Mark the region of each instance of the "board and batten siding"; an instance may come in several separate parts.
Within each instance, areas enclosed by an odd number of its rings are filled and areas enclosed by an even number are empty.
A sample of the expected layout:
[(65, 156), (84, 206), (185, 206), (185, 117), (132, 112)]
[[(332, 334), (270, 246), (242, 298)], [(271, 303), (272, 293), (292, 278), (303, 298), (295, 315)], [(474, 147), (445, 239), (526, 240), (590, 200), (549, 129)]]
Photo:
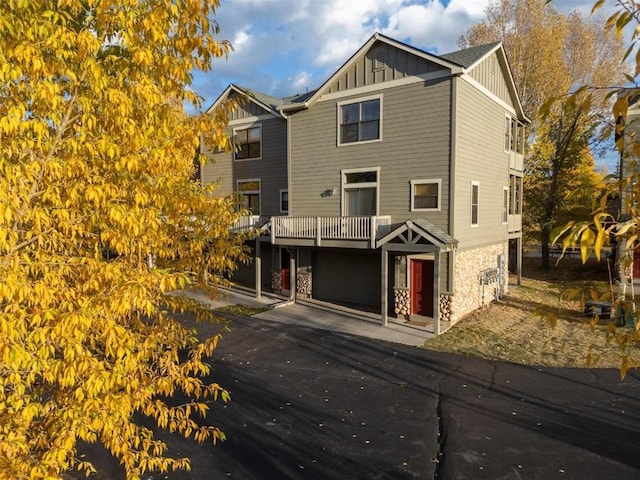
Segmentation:
[(493, 53), (482, 62), (470, 71), (469, 75), (475, 80), (508, 105), (513, 107), (513, 100), (509, 89), (504, 77), (500, 60), (497, 54)]
[(261, 215), (273, 216), (280, 215), (280, 190), (287, 190), (287, 147), (286, 142), (287, 128), (285, 119), (274, 117), (260, 121), (244, 123), (236, 123), (227, 130), (231, 136), (233, 129), (241, 129), (261, 125), (262, 135), (262, 155), (260, 159), (234, 160), (234, 155), (232, 151), (216, 153), (208, 152), (208, 156), (211, 160), (202, 167), (201, 177), (203, 186), (213, 181), (219, 181), (218, 193), (222, 195), (228, 195), (236, 191), (237, 181), (245, 179), (259, 179), (261, 183)]
[[(293, 216), (341, 216), (341, 169), (380, 167), (379, 215), (391, 215), (395, 224), (411, 218), (424, 218), (448, 231), (448, 206), (450, 143), (450, 79), (444, 78), (429, 81), (421, 81), (407, 85), (382, 88), (363, 97), (382, 94), (382, 141), (358, 143), (338, 146), (338, 102), (358, 101), (362, 96), (347, 96), (325, 100), (321, 99), (308, 110), (291, 115), (291, 199)], [(441, 209), (437, 212), (411, 212), (410, 180), (441, 179)], [(335, 195), (328, 194), (335, 189)]]
[[(508, 236), (507, 225), (502, 224), (503, 187), (508, 186), (509, 174), (509, 154), (504, 151), (504, 139), (505, 109), (464, 80), (457, 80), (456, 143), (454, 182), (454, 222), (452, 234), (459, 242), (459, 249), (473, 248), (504, 241)], [(471, 186), (474, 181), (479, 183), (479, 225), (471, 227)]]
[(368, 86), (394, 80), (440, 71), (447, 71), (444, 67), (408, 52), (382, 42), (376, 42), (366, 54), (359, 57), (350, 65), (348, 69), (339, 76), (328, 89), (326, 93), (342, 92), (350, 89)]
[[(253, 117), (265, 115), (270, 113), (259, 105), (245, 98), (241, 98), (238, 106), (230, 113), (229, 117), (229, 121), (240, 120)], [(237, 98), (240, 96), (236, 93), (229, 96), (232, 98)]]

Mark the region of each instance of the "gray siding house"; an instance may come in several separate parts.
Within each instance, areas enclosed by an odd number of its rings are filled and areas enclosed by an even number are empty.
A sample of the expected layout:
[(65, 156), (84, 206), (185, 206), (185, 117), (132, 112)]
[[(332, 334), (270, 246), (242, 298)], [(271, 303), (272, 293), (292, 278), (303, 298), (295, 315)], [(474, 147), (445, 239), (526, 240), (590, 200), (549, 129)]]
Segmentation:
[[(218, 195), (240, 194), (242, 207), (250, 212), (249, 216), (242, 219), (237, 227), (242, 228), (263, 226), (272, 216), (286, 215), (288, 211), (287, 156), (287, 119), (277, 108), (283, 101), (230, 84), (205, 114), (212, 112), (228, 99), (238, 100), (239, 106), (231, 112), (227, 132), (236, 145), (235, 151), (219, 150), (215, 151), (205, 150), (208, 161), (200, 166), (200, 180), (203, 185), (216, 182)], [(253, 284), (256, 277), (256, 268), (261, 279), (268, 279), (272, 270), (277, 268), (272, 263), (277, 260), (273, 255), (270, 243), (259, 237), (249, 245), (257, 255), (255, 261), (248, 265), (240, 265), (234, 277), (235, 281), (247, 284)], [(265, 286), (271, 287), (270, 281)]]
[[(258, 295), (262, 288), (288, 291), (293, 299), (307, 298), (379, 312), (383, 325), (390, 317), (432, 325), (436, 334), (471, 311), (495, 299), (507, 290), (509, 269), (520, 276), (522, 243), (521, 221), (524, 127), (528, 121), (522, 110), (502, 45), (497, 43), (437, 56), (376, 33), (316, 91), (278, 100), (232, 86), (221, 96), (245, 94), (249, 99), (232, 123), (237, 153), (211, 153), (213, 162), (201, 170), (203, 183), (220, 178), (220, 185), (242, 193), (240, 179), (260, 180), (260, 193), (264, 207), (258, 214), (269, 216), (263, 236), (257, 240), (254, 286)], [(231, 158), (244, 148), (237, 131), (261, 124), (263, 158), (245, 162)], [(267, 194), (283, 202), (282, 191), (286, 192), (287, 211), (266, 199)], [(267, 159), (267, 148), (279, 153)]]

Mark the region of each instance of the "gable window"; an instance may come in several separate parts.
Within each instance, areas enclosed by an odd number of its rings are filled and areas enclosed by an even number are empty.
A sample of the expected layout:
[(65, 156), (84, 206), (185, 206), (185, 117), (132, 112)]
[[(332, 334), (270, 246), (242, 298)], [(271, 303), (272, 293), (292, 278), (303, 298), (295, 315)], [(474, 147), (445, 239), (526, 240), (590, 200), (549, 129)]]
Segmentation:
[(381, 102), (382, 96), (364, 99), (357, 102), (342, 102), (338, 103), (338, 122), (339, 126), (338, 139), (338, 145), (372, 141), (376, 141), (381, 139), (381, 112), (382, 114)]
[(235, 150), (235, 160), (257, 159), (261, 158), (261, 125), (256, 126), (244, 129), (239, 129), (234, 131)]
[(280, 213), (288, 213), (289, 207), (289, 201), (288, 190), (280, 190)]
[(244, 210), (248, 210), (251, 215), (260, 215), (261, 198), (261, 184), (260, 179), (253, 179), (249, 180), (239, 180), (237, 183), (237, 190), (240, 195), (240, 200), (239, 207)]
[(372, 169), (358, 169), (344, 170), (341, 172), (342, 180), (343, 216), (370, 216), (377, 215), (378, 209), (379, 175), (381, 168), (377, 167)]
[(436, 179), (434, 180), (411, 180), (411, 211), (440, 211), (441, 184), (441, 179)]
[(471, 226), (479, 226), (479, 182), (471, 182)]

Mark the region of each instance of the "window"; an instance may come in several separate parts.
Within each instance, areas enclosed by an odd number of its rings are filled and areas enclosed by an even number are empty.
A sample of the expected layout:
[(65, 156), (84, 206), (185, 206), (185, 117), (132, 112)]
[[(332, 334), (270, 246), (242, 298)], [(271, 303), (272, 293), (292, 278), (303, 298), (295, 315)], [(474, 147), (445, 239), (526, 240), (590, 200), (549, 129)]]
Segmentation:
[(511, 117), (506, 115), (505, 120), (505, 126), (504, 133), (505, 131), (504, 149), (506, 152), (510, 151), (511, 147)]
[(471, 226), (479, 226), (479, 182), (471, 182)]
[(508, 152), (512, 151), (520, 154), (524, 154), (524, 137), (525, 131), (524, 124), (508, 115), (505, 118), (505, 129), (504, 150)]
[(338, 145), (381, 140), (381, 97), (366, 99), (353, 103), (338, 103), (338, 125), (339, 123)]
[(522, 201), (523, 181), (523, 177), (513, 176), (513, 189), (514, 193), (513, 206), (512, 206), (514, 214), (518, 215), (522, 215)]
[(521, 154), (522, 156), (524, 153), (524, 142), (525, 128), (523, 123), (519, 122), (518, 121), (517, 130), (516, 149), (517, 153)]
[(239, 207), (244, 210), (248, 210), (251, 215), (260, 215), (260, 206), (261, 202), (260, 195), (260, 182), (259, 178), (254, 180), (239, 180), (237, 183), (237, 189), (240, 194), (240, 202)]
[(510, 200), (509, 187), (503, 187), (503, 198), (502, 219), (502, 223), (504, 224), (508, 223), (508, 220)]
[(235, 148), (235, 160), (256, 159), (261, 158), (261, 125), (250, 127), (250, 128), (235, 130), (234, 132)]
[(341, 172), (342, 180), (343, 216), (372, 216), (377, 215), (378, 207), (379, 175), (380, 171), (379, 167), (371, 169), (360, 169), (344, 170)]
[(289, 207), (289, 203), (288, 190), (280, 190), (280, 212), (283, 213), (288, 213)]
[(441, 179), (435, 180), (413, 180), (410, 182), (411, 186), (411, 211), (440, 211)]

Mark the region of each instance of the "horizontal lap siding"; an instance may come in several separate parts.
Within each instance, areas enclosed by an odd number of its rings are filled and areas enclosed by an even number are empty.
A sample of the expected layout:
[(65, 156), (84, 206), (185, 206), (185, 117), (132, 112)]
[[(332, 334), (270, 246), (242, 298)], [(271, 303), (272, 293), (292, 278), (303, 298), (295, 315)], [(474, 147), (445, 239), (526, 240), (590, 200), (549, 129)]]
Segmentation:
[[(504, 151), (504, 137), (505, 109), (464, 81), (458, 81), (456, 154), (455, 167), (455, 216), (454, 237), (460, 241), (459, 247), (463, 249), (481, 246), (505, 240), (507, 236), (507, 226), (502, 224), (503, 186), (508, 186), (509, 170), (509, 156)], [(471, 227), (471, 181), (479, 181), (479, 227)]]
[(262, 126), (262, 158), (258, 160), (234, 161), (234, 189), (237, 180), (259, 178), (261, 182), (261, 214), (270, 216), (281, 215), (280, 208), (279, 189), (287, 189), (287, 164), (286, 141), (286, 122), (281, 119), (275, 118), (259, 122)]
[[(275, 118), (246, 124), (235, 124), (232, 128), (244, 128), (254, 125), (262, 124), (262, 158), (257, 160), (233, 161), (233, 152), (208, 153), (208, 157), (212, 160), (202, 167), (202, 181), (205, 185), (218, 179), (220, 180), (218, 194), (227, 195), (236, 191), (237, 180), (248, 179), (261, 179), (261, 215), (280, 215), (280, 189), (287, 189), (286, 120)], [(233, 129), (229, 128), (229, 135)]]
[(203, 153), (207, 156), (206, 162), (201, 167), (201, 179), (202, 185), (207, 185), (214, 182), (218, 182), (216, 193), (220, 195), (228, 195), (234, 191), (233, 180), (233, 161), (231, 152), (225, 152), (213, 153), (210, 149), (206, 148)]
[[(337, 146), (337, 102), (352, 99), (357, 102), (359, 96), (320, 101), (308, 110), (292, 115), (292, 164), (291, 173), (293, 216), (304, 216), (341, 215), (340, 183), (340, 169), (380, 167), (380, 215), (392, 215), (395, 223), (411, 218), (426, 218), (442, 228), (448, 229), (448, 217), (447, 213), (450, 140), (449, 132), (450, 114), (450, 83), (448, 79), (410, 84), (384, 89), (374, 93), (382, 93), (382, 142)], [(440, 212), (410, 212), (410, 180), (415, 179), (433, 179), (442, 179), (442, 208)], [(330, 196), (322, 193), (336, 187), (336, 195)]]

